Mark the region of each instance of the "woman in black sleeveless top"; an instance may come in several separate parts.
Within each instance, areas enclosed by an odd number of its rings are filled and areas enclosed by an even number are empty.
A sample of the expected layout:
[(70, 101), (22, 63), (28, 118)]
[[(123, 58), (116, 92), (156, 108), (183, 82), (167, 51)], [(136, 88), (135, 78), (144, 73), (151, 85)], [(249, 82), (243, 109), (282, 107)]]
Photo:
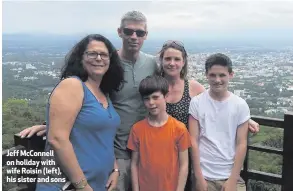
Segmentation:
[[(199, 83), (197, 81), (191, 80), (188, 81), (186, 78), (187, 72), (187, 54), (184, 47), (182, 43), (177, 41), (167, 41), (163, 46), (160, 52), (160, 71), (159, 73), (167, 79), (169, 83), (169, 92), (166, 98), (167, 103), (166, 108), (168, 114), (185, 124), (187, 128), (188, 127), (189, 105), (192, 97), (196, 96), (206, 89)], [(191, 162), (189, 162), (189, 170), (185, 191), (191, 191)]]

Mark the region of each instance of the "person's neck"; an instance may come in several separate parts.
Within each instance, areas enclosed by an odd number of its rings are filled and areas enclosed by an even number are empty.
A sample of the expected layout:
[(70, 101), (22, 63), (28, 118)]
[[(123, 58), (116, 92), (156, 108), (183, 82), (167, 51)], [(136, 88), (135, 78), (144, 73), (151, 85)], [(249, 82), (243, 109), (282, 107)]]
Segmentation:
[(150, 115), (149, 113), (148, 118), (148, 120), (151, 126), (158, 127), (160, 127), (164, 125), (167, 121), (169, 116), (168, 115), (166, 112), (162, 112), (161, 114), (155, 115)]
[(175, 77), (173, 77), (166, 75), (165, 74), (164, 78), (167, 79), (168, 82), (170, 87), (173, 87), (178, 85), (182, 83), (184, 80), (179, 77), (181, 76)]
[(101, 91), (100, 88), (100, 86), (102, 79), (101, 77), (97, 77), (93, 78), (88, 77), (87, 81), (86, 82), (88, 85), (97, 90), (97, 88), (100, 92)]
[(228, 90), (220, 92), (215, 92), (210, 89), (209, 92), (208, 92), (212, 99), (213, 99), (217, 101), (223, 101), (227, 99), (229, 97), (230, 93)]
[(138, 58), (139, 54), (139, 50), (138, 52), (132, 52), (128, 51), (122, 47), (121, 50), (118, 51), (118, 53), (121, 59), (124, 60), (129, 61), (135, 63)]

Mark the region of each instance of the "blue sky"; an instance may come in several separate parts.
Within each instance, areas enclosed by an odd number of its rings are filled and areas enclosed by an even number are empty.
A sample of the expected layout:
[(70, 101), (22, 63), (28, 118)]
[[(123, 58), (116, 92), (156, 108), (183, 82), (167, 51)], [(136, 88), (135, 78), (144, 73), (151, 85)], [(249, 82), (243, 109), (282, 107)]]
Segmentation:
[(4, 1), (2, 5), (3, 12), (2, 17), (2, 33), (33, 33), (72, 34), (95, 33), (102, 33), (115, 34), (121, 18), (123, 14), (130, 10), (138, 10), (144, 13), (148, 19), (149, 33), (150, 37), (158, 37), (167, 35), (171, 38), (175, 38), (179, 36), (187, 36), (212, 37), (216, 38), (227, 37), (237, 38), (242, 36), (247, 38), (252, 37), (263, 37), (272, 38), (277, 36), (281, 38), (289, 38), (293, 36), (293, 0), (281, 1), (270, 1), (264, 0), (252, 1), (216, 1), (207, 0), (203, 1), (127, 1), (88, 1), (84, 2), (78, 1)]

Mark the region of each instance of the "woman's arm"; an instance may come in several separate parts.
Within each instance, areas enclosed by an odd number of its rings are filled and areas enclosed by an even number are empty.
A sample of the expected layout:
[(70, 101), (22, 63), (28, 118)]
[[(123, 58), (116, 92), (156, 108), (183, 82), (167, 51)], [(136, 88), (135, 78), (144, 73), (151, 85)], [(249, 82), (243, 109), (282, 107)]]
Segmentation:
[[(72, 145), (69, 139), (70, 134), (74, 123), (77, 116), (82, 106), (83, 99), (84, 95), (82, 85), (78, 79), (69, 78), (62, 81), (53, 92), (51, 96), (50, 101), (49, 122), (50, 126), (48, 130), (48, 135), (47, 139), (54, 151), (56, 159), (60, 165), (63, 171), (67, 176), (72, 183), (78, 183), (85, 179), (85, 175), (79, 165)], [(88, 189), (85, 190), (92, 190), (87, 184)]]
[(112, 171), (111, 176), (110, 174), (109, 178), (106, 185), (107, 190), (110, 191), (115, 190), (117, 186), (119, 175), (120, 177), (120, 173), (117, 161), (116, 160), (115, 158), (113, 173)]

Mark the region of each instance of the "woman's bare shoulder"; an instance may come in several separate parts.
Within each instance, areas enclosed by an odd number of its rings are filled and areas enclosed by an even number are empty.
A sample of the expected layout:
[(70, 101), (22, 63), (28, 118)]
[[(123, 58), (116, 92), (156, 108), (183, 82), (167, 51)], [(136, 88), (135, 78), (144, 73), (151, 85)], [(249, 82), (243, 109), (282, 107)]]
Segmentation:
[(189, 88), (190, 96), (193, 97), (203, 92), (204, 90), (205, 92), (205, 90), (204, 86), (197, 81), (195, 80), (189, 80)]

